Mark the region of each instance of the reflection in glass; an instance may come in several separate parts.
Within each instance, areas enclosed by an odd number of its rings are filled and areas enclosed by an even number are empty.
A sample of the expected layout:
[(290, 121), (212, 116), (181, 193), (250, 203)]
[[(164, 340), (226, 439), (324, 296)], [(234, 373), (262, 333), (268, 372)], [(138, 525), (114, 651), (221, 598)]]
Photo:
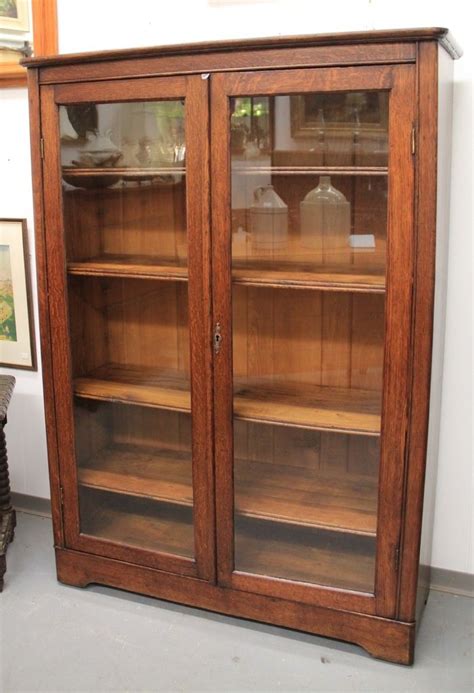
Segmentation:
[(355, 92), (351, 93), (241, 98), (231, 102), (232, 257), (235, 570), (366, 592), (374, 590), (383, 368), (388, 173), (387, 140), (387, 94)]
[(330, 176), (321, 176), (317, 187), (306, 194), (300, 205), (301, 235), (301, 247), (312, 251), (315, 262), (323, 264), (333, 264), (338, 261), (342, 264), (349, 264), (350, 258), (349, 247), (350, 227), (350, 204), (343, 194), (332, 185)]
[(170, 271), (185, 280), (187, 273), (186, 205), (185, 188), (186, 183), (185, 108), (183, 101), (155, 101), (60, 107), (61, 139), (61, 155), (63, 175), (63, 203), (68, 261), (77, 272), (87, 263), (92, 271), (118, 272), (120, 266), (127, 265), (132, 269), (162, 275)]
[(63, 210), (68, 282), (68, 313), (74, 405), (74, 431), (80, 511), (80, 533), (113, 544), (116, 553), (117, 545), (193, 559), (194, 555), (193, 503), (191, 445), (191, 419), (186, 208), (185, 102), (179, 101), (113, 103), (60, 107)]
[(288, 207), (278, 195), (271, 184), (256, 188), (254, 192), (254, 201), (249, 210), (251, 239), (256, 251), (272, 253), (285, 250), (287, 245), (288, 238)]
[(103, 539), (155, 551), (164, 551), (192, 557), (193, 551), (192, 510), (193, 502), (191, 462), (191, 431), (189, 415), (143, 407), (111, 402), (99, 402), (75, 397), (74, 410), (76, 437), (76, 452), (80, 498), (81, 530), (85, 533)]
[[(105, 104), (83, 104), (60, 107), (60, 120), (63, 166), (79, 166), (83, 164), (90, 167), (105, 165), (134, 168), (150, 166), (157, 167), (178, 164), (183, 167), (185, 158), (184, 101), (174, 101), (137, 102)], [(119, 155), (116, 161), (109, 161), (105, 155), (109, 152)], [(91, 157), (90, 151), (97, 155)]]
[[(95, 278), (72, 276), (69, 281), (69, 312), (75, 409), (76, 454), (80, 487), (82, 531), (107, 540), (150, 549), (167, 551), (176, 537), (170, 535), (176, 530), (179, 542), (175, 551), (187, 556), (192, 553), (192, 512), (189, 347), (186, 285), (128, 278)], [(165, 511), (163, 504), (178, 505)], [(180, 518), (180, 507), (186, 517)], [(142, 502), (135, 497), (149, 499)]]
[(181, 409), (189, 409), (189, 346), (187, 284), (128, 278), (105, 278), (72, 276), (69, 280), (69, 310), (70, 320), (72, 368), (74, 378), (88, 379), (83, 387), (91, 387), (90, 378), (117, 383), (117, 397), (121, 394), (119, 383), (129, 383), (130, 388), (134, 388), (135, 396), (152, 404), (167, 404), (167, 397), (180, 398)]
[[(243, 97), (231, 100), (232, 242), (234, 277), (262, 282), (281, 276), (295, 282), (327, 279), (329, 274), (344, 283), (369, 284), (383, 291), (385, 280), (385, 268), (388, 153), (388, 97), (386, 93), (349, 92), (345, 93), (266, 97)], [(286, 212), (287, 230), (283, 231)]]

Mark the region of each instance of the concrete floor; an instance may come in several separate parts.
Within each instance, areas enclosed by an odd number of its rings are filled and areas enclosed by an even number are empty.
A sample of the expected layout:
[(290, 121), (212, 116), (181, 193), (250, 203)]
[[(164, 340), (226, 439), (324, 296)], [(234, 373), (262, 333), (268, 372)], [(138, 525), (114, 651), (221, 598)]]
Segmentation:
[(51, 521), (47, 518), (20, 513), (15, 541), (8, 550), (5, 588), (0, 600), (0, 690), (4, 693), (24, 691), (220, 691), (471, 691), (474, 687), (472, 638), (474, 600), (435, 592), (431, 594), (417, 641), (416, 664), (411, 668), (384, 663), (371, 658), (356, 646), (204, 612), (103, 587), (90, 587), (84, 590), (64, 586), (56, 582), (52, 546)]

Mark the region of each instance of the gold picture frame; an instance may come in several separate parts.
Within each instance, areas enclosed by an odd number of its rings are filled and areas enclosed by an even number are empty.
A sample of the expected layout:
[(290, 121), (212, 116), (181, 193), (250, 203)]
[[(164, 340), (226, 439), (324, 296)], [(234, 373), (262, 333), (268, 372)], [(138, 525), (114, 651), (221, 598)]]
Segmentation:
[[(386, 92), (380, 91), (372, 92), (338, 92), (307, 94), (290, 96), (290, 106), (291, 136), (296, 139), (309, 139), (317, 137), (319, 133), (348, 134), (356, 131), (370, 135), (378, 135), (387, 130), (388, 122), (388, 100), (380, 96)], [(374, 119), (377, 112), (379, 115), (378, 119)], [(329, 112), (325, 113), (324, 104)]]
[(0, 366), (19, 369), (36, 370), (36, 360), (29, 260), (26, 219), (0, 219)]
[[(57, 25), (57, 11), (56, 0), (31, 0), (32, 29), (33, 37), (33, 45), (34, 55), (52, 55), (57, 54), (58, 50)], [(26, 69), (17, 62), (0, 63), (0, 88), (21, 87), (26, 86), (27, 81), (26, 74)]]

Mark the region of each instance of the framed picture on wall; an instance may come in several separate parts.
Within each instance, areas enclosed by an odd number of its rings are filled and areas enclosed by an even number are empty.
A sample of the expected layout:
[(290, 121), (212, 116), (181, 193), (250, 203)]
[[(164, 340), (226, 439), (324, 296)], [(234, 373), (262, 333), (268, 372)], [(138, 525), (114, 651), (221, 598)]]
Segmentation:
[(26, 220), (18, 219), (0, 219), (0, 366), (32, 370), (36, 370), (30, 276), (29, 271), (29, 258), (27, 244), (27, 233)]
[(28, 0), (0, 0), (0, 30), (27, 32), (29, 29), (29, 23)]
[[(0, 0), (0, 32), (12, 39), (14, 43), (32, 42), (34, 55), (53, 55), (57, 53), (58, 40), (57, 35), (57, 15), (56, 0)], [(0, 48), (0, 89), (13, 87), (26, 86), (26, 70), (20, 63), (23, 53), (18, 46)]]
[(292, 138), (314, 138), (319, 132), (346, 133), (360, 132), (377, 134), (387, 129), (388, 121), (388, 101), (384, 98), (383, 92), (348, 92), (318, 93), (306, 95), (290, 96), (291, 130)]

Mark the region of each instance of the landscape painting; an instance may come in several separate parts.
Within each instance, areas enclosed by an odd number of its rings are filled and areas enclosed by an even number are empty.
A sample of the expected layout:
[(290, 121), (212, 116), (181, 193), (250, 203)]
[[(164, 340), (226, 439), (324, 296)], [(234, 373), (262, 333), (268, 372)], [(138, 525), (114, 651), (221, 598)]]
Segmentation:
[(0, 366), (33, 370), (37, 367), (35, 361), (34, 336), (32, 316), (31, 293), (29, 270), (29, 259), (26, 220), (20, 219), (0, 219)]
[(6, 245), (0, 245), (0, 340), (17, 341), (14, 299), (10, 256), (10, 248)]

